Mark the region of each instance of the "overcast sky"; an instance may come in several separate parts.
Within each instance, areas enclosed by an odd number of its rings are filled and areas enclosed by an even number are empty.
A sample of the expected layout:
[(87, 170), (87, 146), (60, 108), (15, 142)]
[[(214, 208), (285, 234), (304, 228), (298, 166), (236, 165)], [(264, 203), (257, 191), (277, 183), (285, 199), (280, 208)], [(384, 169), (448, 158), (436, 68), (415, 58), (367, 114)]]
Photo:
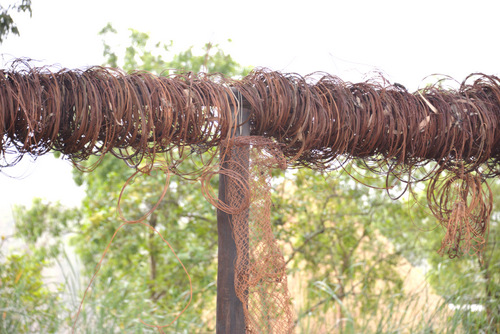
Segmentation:
[(123, 39), (128, 36), (128, 27), (151, 33), (153, 41), (172, 41), (180, 50), (190, 46), (200, 46), (207, 42), (218, 43), (239, 62), (244, 65), (268, 67), (275, 70), (305, 74), (315, 71), (325, 71), (349, 80), (362, 80), (365, 73), (376, 70), (385, 73), (390, 79), (416, 89), (424, 77), (436, 73), (450, 75), (461, 81), (468, 73), (480, 71), (492, 74), (499, 74), (500, 44), (497, 37), (500, 8), (500, 1), (445, 1), (439, 0), (399, 1), (277, 1), (273, 0), (233, 1), (105, 0), (34, 0), (33, 5), (33, 16), (19, 15), (20, 37), (11, 36), (0, 48), (4, 62), (16, 57), (27, 57), (70, 68), (102, 64), (102, 43), (98, 33), (109, 21), (116, 27)]
[[(424, 78), (435, 73), (449, 75), (460, 81), (473, 72), (500, 75), (500, 44), (498, 40), (500, 1), (421, 1), (275, 1), (271, 0), (233, 1), (87, 0), (33, 0), (33, 17), (22, 13), (15, 18), (22, 36), (9, 36), (0, 49), (2, 68), (16, 57), (27, 57), (37, 60), (42, 64), (56, 64), (60, 67), (75, 68), (102, 64), (102, 42), (97, 33), (110, 21), (119, 32), (120, 39), (115, 43), (125, 43), (129, 28), (151, 33), (153, 41), (173, 41), (177, 51), (192, 46), (200, 46), (208, 42), (217, 43), (238, 62), (247, 66), (261, 66), (285, 72), (296, 72), (303, 75), (316, 71), (325, 71), (349, 81), (359, 81), (370, 76), (369, 72), (382, 72), (392, 82), (399, 82), (412, 91), (421, 86)], [(32, 195), (47, 196), (52, 200), (59, 198), (72, 204), (82, 194), (71, 187), (70, 165), (63, 163), (54, 167), (53, 158), (43, 159), (45, 164), (34, 166), (26, 164), (15, 170), (7, 170), (7, 174), (28, 175), (24, 180), (10, 180), (0, 175), (1, 188), (10, 190), (0, 192), (0, 219), (11, 204), (18, 201), (29, 202)], [(60, 185), (54, 184), (54, 179), (45, 175), (56, 175)], [(0, 0), (4, 6), (13, 0)]]

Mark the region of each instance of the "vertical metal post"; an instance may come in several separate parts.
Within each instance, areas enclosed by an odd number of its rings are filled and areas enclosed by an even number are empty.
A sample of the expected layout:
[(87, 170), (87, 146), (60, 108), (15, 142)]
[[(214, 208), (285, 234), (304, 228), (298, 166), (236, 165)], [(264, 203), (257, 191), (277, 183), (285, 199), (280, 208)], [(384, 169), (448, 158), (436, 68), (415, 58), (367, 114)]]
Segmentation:
[[(243, 305), (236, 295), (234, 278), (235, 274), (236, 246), (231, 225), (232, 215), (226, 213), (218, 208), (217, 215), (218, 239), (218, 265), (217, 288), (216, 334), (245, 334), (245, 322), (243, 310)], [(250, 129), (248, 120), (250, 112), (240, 103), (233, 108), (238, 108), (238, 124), (246, 123), (237, 129), (236, 136), (250, 136)], [(247, 168), (244, 177), (248, 177), (249, 155), (249, 147), (232, 148), (231, 154), (239, 163)], [(227, 185), (234, 180), (224, 175), (219, 175), (219, 200), (227, 204)], [(228, 168), (227, 162), (223, 160), (223, 167)]]

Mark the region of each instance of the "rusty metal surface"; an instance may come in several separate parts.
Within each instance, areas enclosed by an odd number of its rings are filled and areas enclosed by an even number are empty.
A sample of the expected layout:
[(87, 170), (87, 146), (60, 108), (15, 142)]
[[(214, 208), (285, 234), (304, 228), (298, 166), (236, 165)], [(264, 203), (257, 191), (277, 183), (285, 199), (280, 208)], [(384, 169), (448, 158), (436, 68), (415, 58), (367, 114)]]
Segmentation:
[[(82, 70), (61, 70), (53, 72), (46, 68), (32, 68), (23, 63), (15, 63), (12, 68), (0, 71), (0, 156), (12, 151), (18, 159), (8, 161), (2, 158), (3, 167), (13, 165), (24, 155), (39, 156), (51, 150), (59, 151), (75, 162), (87, 159), (91, 155), (114, 154), (135, 168), (146, 160), (152, 162), (158, 153), (164, 153), (170, 172), (181, 173), (176, 168), (188, 154), (208, 152), (209, 157), (199, 176), (217, 164), (220, 145), (233, 138), (241, 122), (235, 116), (236, 106), (241, 104), (250, 111), (250, 135), (269, 138), (280, 147), (289, 166), (330, 169), (354, 160), (373, 172), (409, 184), (431, 178), (428, 190), (428, 204), (435, 216), (449, 231), (441, 249), (452, 257), (471, 252), (480, 253), (484, 245), (491, 208), (491, 194), (485, 179), (499, 175), (500, 143), (500, 78), (493, 76), (474, 74), (465, 79), (457, 89), (443, 88), (442, 83), (411, 93), (399, 84), (391, 85), (382, 79), (356, 83), (345, 82), (335, 76), (318, 73), (306, 77), (259, 69), (238, 81), (218, 75), (183, 73), (166, 76), (157, 76), (144, 72), (124, 73), (119, 70), (99, 67)], [(421, 171), (430, 162), (436, 162), (417, 177), (415, 171)]]
[[(446, 169), (455, 169), (458, 161), (465, 171), (475, 170), (481, 166), (485, 175), (498, 175), (499, 144), (500, 81), (497, 77), (478, 74), (467, 78), (457, 90), (441, 89), (436, 85), (411, 94), (399, 85), (385, 85), (381, 82), (347, 83), (336, 77), (326, 74), (310, 77), (259, 70), (238, 81), (214, 75), (199, 75), (187, 73), (163, 77), (141, 72), (126, 74), (118, 70), (96, 67), (86, 70), (61, 70), (54, 73), (38, 68), (0, 70), (0, 127), (2, 134), (0, 154), (9, 150), (37, 156), (52, 150), (59, 151), (73, 159), (85, 159), (90, 155), (111, 152), (125, 160), (170, 150), (174, 147), (187, 146), (203, 151), (220, 146), (220, 141), (229, 138), (238, 126), (230, 107), (239, 103), (231, 91), (241, 91), (242, 102), (251, 108), (251, 134), (271, 138), (281, 145), (289, 163), (319, 168), (338, 158), (358, 158), (409, 167), (435, 160)], [(127, 147), (129, 152), (119, 151)]]
[[(200, 179), (205, 198), (222, 212), (230, 215), (237, 253), (234, 276), (236, 294), (242, 303), (247, 331), (258, 332), (271, 328), (274, 333), (290, 333), (293, 329), (284, 261), (271, 229), (270, 212), (270, 169), (291, 166), (326, 170), (341, 168), (352, 161), (369, 171), (385, 177), (387, 190), (398, 181), (406, 191), (416, 182), (428, 180), (427, 199), (430, 210), (447, 231), (439, 251), (452, 258), (466, 254), (481, 254), (487, 239), (489, 219), (492, 211), (492, 194), (486, 180), (500, 175), (500, 78), (477, 73), (468, 77), (455, 89), (443, 88), (442, 83), (411, 93), (399, 84), (391, 85), (382, 79), (351, 84), (329, 74), (315, 74), (305, 77), (259, 69), (237, 81), (215, 75), (184, 73), (167, 76), (157, 76), (144, 72), (124, 73), (119, 70), (99, 67), (82, 70), (61, 70), (53, 72), (46, 68), (32, 68), (19, 61), (10, 69), (0, 71), (0, 169), (14, 165), (25, 155), (36, 157), (53, 150), (60, 152), (77, 164), (92, 155), (113, 154), (141, 172), (148, 173), (155, 166), (155, 160), (162, 152), (161, 167), (168, 175), (162, 198), (167, 190), (169, 173)], [(211, 193), (208, 180), (216, 174), (223, 174), (229, 181), (223, 190), (227, 197), (222, 202)], [(180, 163), (193, 154), (206, 153), (201, 167), (196, 173), (179, 170)], [(243, 144), (252, 155), (246, 168), (237, 158), (224, 152)], [(241, 123), (249, 124), (250, 136), (237, 137)], [(250, 109), (249, 119), (237, 119), (237, 109)]]

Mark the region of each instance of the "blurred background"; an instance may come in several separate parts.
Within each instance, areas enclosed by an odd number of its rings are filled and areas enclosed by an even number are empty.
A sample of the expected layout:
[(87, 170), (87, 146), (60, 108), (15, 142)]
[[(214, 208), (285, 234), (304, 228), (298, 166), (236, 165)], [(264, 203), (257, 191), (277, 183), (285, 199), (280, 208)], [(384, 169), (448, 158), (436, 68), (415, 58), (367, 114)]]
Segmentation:
[[(336, 75), (345, 81), (360, 82), (373, 78), (403, 85), (412, 92), (447, 77), (446, 85), (456, 87), (471, 73), (480, 72), (499, 76), (500, 45), (496, 36), (500, 5), (497, 1), (417, 1), (307, 1), (136, 1), (0, 0), (0, 59), (3, 70), (15, 66), (16, 59), (23, 58), (33, 66), (48, 66), (53, 70), (106, 65), (130, 71), (143, 69), (160, 75), (169, 69), (220, 72), (238, 79), (256, 67), (303, 75), (319, 71)], [(445, 233), (425, 207), (425, 184), (412, 195), (393, 202), (384, 191), (367, 188), (340, 171), (322, 174), (307, 170), (295, 170), (275, 176), (273, 224), (287, 261), (296, 322), (296, 333), (492, 333), (500, 331), (499, 181), (491, 182), (495, 202), (483, 263), (470, 256), (452, 260), (437, 253)], [(115, 207), (121, 188), (133, 171), (116, 158), (106, 157), (93, 173), (81, 173), (62, 157), (49, 154), (34, 160), (26, 157), (14, 167), (2, 168), (0, 178), (0, 333), (68, 333), (86, 287), (109, 240), (120, 223)], [(169, 323), (187, 301), (189, 285), (181, 267), (159, 238), (144, 227), (126, 227), (115, 240), (88, 295), (76, 326), (78, 333), (146, 333), (154, 331), (140, 323), (139, 317), (149, 323)], [(215, 333), (215, 286), (217, 242), (215, 211), (201, 195), (199, 184), (173, 178), (167, 198), (147, 223), (155, 226), (173, 246), (194, 280), (194, 303), (167, 333)], [(139, 179), (126, 191), (122, 206), (127, 217), (138, 218), (159, 199), (165, 176), (160, 173)], [(383, 186), (385, 182), (351, 165), (348, 171), (369, 185)]]

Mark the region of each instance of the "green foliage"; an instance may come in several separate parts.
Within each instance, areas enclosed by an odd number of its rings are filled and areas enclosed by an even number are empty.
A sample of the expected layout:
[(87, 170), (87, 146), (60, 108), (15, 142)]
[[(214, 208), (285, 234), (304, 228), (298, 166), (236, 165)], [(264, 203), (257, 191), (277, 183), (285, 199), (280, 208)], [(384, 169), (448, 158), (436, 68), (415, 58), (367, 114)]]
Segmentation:
[[(142, 225), (126, 225), (116, 236), (87, 297), (76, 328), (80, 331), (114, 332), (118, 329), (128, 331), (149, 332), (148, 328), (139, 322), (139, 318), (150, 324), (167, 325), (189, 301), (189, 283), (184, 271), (168, 247), (156, 233)], [(66, 209), (57, 204), (45, 203), (37, 198), (30, 209), (19, 207), (15, 212), (18, 236), (44, 250), (45, 259), (51, 259), (63, 253), (64, 236), (72, 231), (70, 242), (81, 259), (83, 266), (83, 281), (88, 282), (114, 233), (123, 222), (118, 218), (117, 205), (123, 184), (135, 172), (122, 161), (108, 154), (101, 160), (98, 168), (92, 173), (82, 173), (75, 170), (74, 177), (76, 183), (85, 187), (87, 195), (78, 211)], [(192, 280), (194, 293), (192, 305), (172, 327), (177, 332), (189, 332), (210, 331), (214, 321), (206, 321), (214, 314), (205, 310), (215, 310), (216, 247), (217, 243), (215, 210), (202, 196), (199, 184), (172, 176), (169, 191), (156, 211), (143, 221), (159, 231), (173, 247), (179, 258), (188, 269)], [(217, 46), (205, 45), (205, 55), (196, 56), (191, 48), (165, 61), (167, 56), (159, 52), (169, 50), (169, 46), (158, 43), (152, 52), (148, 51), (149, 35), (131, 30), (130, 45), (120, 58), (104, 41), (104, 52), (109, 66), (116, 66), (121, 58), (124, 62), (123, 68), (128, 71), (138, 69), (167, 74), (165, 68), (175, 68), (194, 71), (205, 69), (222, 73), (228, 76), (242, 75), (248, 71), (222, 52)], [(120, 207), (124, 216), (130, 220), (138, 219), (152, 208), (159, 199), (167, 176), (162, 171), (138, 176), (126, 187), (121, 198)], [(195, 170), (200, 164), (200, 156), (192, 155), (193, 159), (184, 161), (182, 168), (186, 170)], [(81, 165), (92, 167), (101, 158), (93, 158)], [(102, 30), (103, 35), (117, 32), (109, 25)], [(48, 244), (42, 243), (46, 236), (52, 238)], [(218, 187), (214, 178), (212, 186)]]
[[(488, 245), (482, 264), (475, 256), (450, 260), (437, 254), (444, 232), (426, 208), (425, 185), (415, 188), (416, 201), (412, 196), (393, 202), (383, 190), (371, 189), (360, 184), (344, 173), (338, 172), (322, 174), (307, 170), (287, 172), (288, 183), (277, 183), (274, 204), (273, 220), (279, 232), (278, 238), (286, 243), (284, 248), (289, 250), (288, 259), (293, 279), (307, 279), (307, 294), (297, 310), (298, 333), (398, 333), (402, 332), (421, 333), (441, 332), (445, 333), (470, 332), (498, 332), (499, 313), (500, 262), (498, 244), (498, 212), (493, 212)], [(433, 289), (425, 293), (436, 292), (441, 300), (424, 296), (419, 292), (410, 291), (402, 285), (408, 278), (401, 266), (405, 258), (415, 265), (425, 270)], [(360, 182), (381, 188), (385, 185), (385, 180), (368, 176), (351, 168), (346, 170)], [(496, 211), (500, 202), (498, 185), (497, 181), (492, 186)], [(401, 189), (394, 188), (389, 192), (396, 196)], [(458, 309), (451, 312), (448, 304), (454, 304)], [(475, 311), (480, 306), (483, 311)]]
[[(470, 332), (477, 332), (487, 330), (500, 332), (500, 216), (500, 184), (496, 180), (492, 185), (495, 207), (490, 222), (489, 235), (482, 260), (468, 256), (457, 259), (450, 259), (441, 257), (435, 252), (428, 254), (428, 261), (434, 270), (430, 271), (429, 280), (436, 289), (439, 294), (444, 296), (452, 303), (461, 308), (457, 313), (463, 314), (464, 321), (462, 325)], [(481, 307), (485, 309), (480, 312), (471, 312), (470, 307)], [(440, 241), (434, 240), (435, 249), (440, 246)]]
[(12, 11), (23, 12), (29, 11), (30, 17), (32, 13), (31, 6), (32, 0), (23, 0), (19, 3), (17, 3), (7, 6), (6, 8), (2, 5), (0, 5), (0, 45), (4, 41), (7, 36), (11, 33), (15, 35), (20, 35), (19, 30), (13, 19), (11, 15)]
[[(135, 322), (138, 317), (162, 324), (169, 323), (178, 312), (186, 305), (189, 295), (189, 284), (185, 273), (169, 249), (155, 233), (142, 225), (130, 225), (125, 227), (117, 234), (101, 268), (98, 281), (94, 286), (94, 293), (103, 294), (113, 298), (107, 291), (119, 288), (118, 292), (136, 296), (150, 306), (140, 308), (136, 305), (124, 310), (122, 305), (118, 304), (115, 313), (125, 312), (128, 316), (123, 323), (124, 328), (136, 326)], [(216, 254), (216, 222), (212, 208), (202, 196), (198, 185), (172, 176), (169, 191), (157, 209), (144, 222), (158, 230), (167, 240), (178, 254), (180, 259), (189, 270), (193, 283), (194, 292), (193, 305), (187, 310), (186, 318), (190, 319), (189, 327), (197, 326), (201, 323), (202, 310), (214, 307), (216, 267), (214, 261)], [(80, 232), (72, 238), (72, 242), (81, 258), (88, 274), (92, 274), (107, 244), (116, 230), (123, 222), (118, 218), (117, 203), (122, 186), (133, 171), (121, 161), (110, 155), (103, 158), (98, 168), (91, 174), (76, 173), (86, 187), (87, 196), (83, 203), (82, 213), (84, 218), (75, 226)], [(123, 215), (130, 220), (138, 219), (152, 208), (159, 199), (167, 176), (161, 172), (154, 172), (149, 175), (138, 176), (124, 191), (120, 204)]]
[(394, 205), (388, 198), (380, 195), (381, 191), (377, 192), (356, 184), (352, 184), (352, 179), (345, 174), (336, 173), (328, 176), (310, 170), (300, 169), (288, 181), (280, 184), (273, 202), (276, 206), (274, 217), (276, 224), (280, 226), (278, 238), (286, 243), (291, 251), (288, 260), (292, 272), (307, 273), (299, 277), (308, 280), (308, 295), (305, 303), (299, 311), (298, 320), (299, 328), (308, 323), (307, 317), (316, 317), (330, 309), (336, 308), (338, 319), (349, 319), (344, 326), (342, 322), (338, 327), (341, 332), (356, 328), (364, 319), (355, 317), (358, 312), (366, 313), (376, 308), (382, 299), (401, 289), (402, 279), (396, 271), (396, 266), (400, 256), (398, 252), (388, 249), (388, 241), (379, 234), (377, 226), (383, 217), (379, 214), (379, 208)]
[[(440, 226), (425, 207), (426, 199), (426, 188), (416, 193), (417, 197), (412, 197), (402, 202), (401, 210), (390, 210), (390, 207), (384, 207), (390, 218), (381, 227), (381, 232), (390, 239), (405, 258), (415, 265), (426, 269), (428, 281), (438, 295), (442, 296), (447, 303), (454, 305), (457, 309), (448, 321), (458, 323), (465, 332), (499, 332), (500, 316), (500, 248), (498, 247), (500, 238), (500, 183), (495, 179), (490, 185), (493, 193), (493, 210), (490, 223), (488, 241), (481, 261), (477, 256), (467, 256), (451, 259), (438, 253), (445, 231), (444, 227)], [(405, 226), (397, 226), (395, 222), (404, 222)], [(474, 311), (480, 307), (481, 311)]]
[(34, 198), (31, 207), (27, 208), (23, 206), (14, 206), (13, 213), (16, 223), (16, 236), (23, 240), (29, 244), (35, 244), (45, 235), (52, 239), (61, 239), (64, 235), (69, 233), (73, 222), (80, 220), (80, 210), (69, 209), (58, 203), (48, 203), (39, 198)]
[[(189, 301), (189, 286), (187, 277), (177, 260), (162, 239), (151, 230), (142, 225), (127, 225), (118, 233), (102, 265), (88, 302), (91, 306), (100, 303), (114, 306), (101, 322), (112, 325), (112, 314), (123, 314), (119, 327), (127, 330), (138, 327), (138, 317), (151, 324), (168, 324)], [(192, 305), (175, 325), (176, 330), (194, 332), (210, 330), (203, 310), (215, 310), (216, 247), (217, 243), (215, 210), (202, 196), (199, 184), (173, 176), (170, 181), (169, 190), (160, 205), (144, 222), (161, 233), (171, 245), (187, 268), (192, 279), (194, 293)], [(87, 196), (82, 204), (81, 218), (73, 228), (81, 231), (70, 240), (84, 264), (85, 275), (90, 276), (116, 229), (123, 223), (119, 218), (117, 206), (123, 184), (134, 172), (125, 163), (108, 154), (101, 160), (98, 168), (92, 173), (75, 172), (75, 183), (85, 186)], [(196, 56), (191, 48), (174, 56), (168, 62), (163, 52), (167, 52), (172, 44), (157, 43), (149, 52), (149, 38), (147, 34), (131, 30), (130, 46), (125, 49), (123, 57), (119, 57), (104, 41), (104, 54), (110, 66), (117, 66), (120, 59), (124, 61), (122, 67), (127, 71), (139, 69), (159, 73), (168, 74), (164, 69), (173, 68), (194, 71), (205, 69), (231, 76), (244, 74), (246, 70), (215, 46), (205, 45), (205, 55)], [(138, 220), (153, 207), (160, 198), (167, 175), (159, 171), (136, 177), (124, 190), (120, 203), (123, 216), (129, 220)], [(192, 159), (184, 161), (182, 169), (195, 170), (200, 163), (200, 156), (193, 155)], [(142, 305), (133, 303), (128, 306), (112, 302), (119, 296), (133, 300), (141, 300)], [(117, 33), (109, 24), (102, 30), (101, 35)], [(84, 166), (92, 166), (98, 158), (87, 161)], [(218, 187), (215, 179), (212, 186)]]
[(27, 253), (15, 253), (4, 257), (1, 247), (0, 250), (0, 259), (2, 259), (0, 267), (0, 333), (4, 334), (17, 333), (54, 333), (59, 323), (58, 314), (58, 299), (57, 294), (47, 288), (43, 282), (42, 271), (46, 265), (46, 257), (44, 253), (34, 249)]
[[(420, 206), (412, 198), (393, 202), (384, 190), (371, 189), (360, 184), (345, 173), (322, 174), (308, 170), (293, 170), (282, 174), (273, 171), (274, 185), (272, 219), (277, 237), (283, 247), (292, 283), (299, 285), (304, 281), (306, 296), (298, 307), (297, 331), (301, 333), (413, 333), (498, 332), (500, 253), (498, 246), (500, 213), (493, 212), (489, 243), (482, 264), (472, 257), (450, 261), (437, 255), (443, 231), (425, 209), (425, 187), (414, 190)], [(3, 320), (12, 318), (18, 332), (38, 323), (40, 299), (56, 304), (55, 296), (41, 286), (40, 269), (63, 254), (63, 245), (66, 232), (72, 232), (70, 241), (83, 265), (83, 271), (73, 270), (73, 278), (66, 277), (66, 286), (72, 286), (71, 312), (78, 306), (86, 285), (98, 266), (100, 271), (89, 292), (77, 324), (78, 332), (114, 333), (119, 332), (148, 333), (156, 332), (140, 323), (139, 318), (150, 324), (167, 325), (188, 302), (189, 286), (186, 274), (168, 247), (152, 229), (140, 224), (127, 225), (118, 232), (102, 264), (101, 257), (113, 235), (122, 224), (117, 207), (122, 187), (134, 171), (111, 154), (85, 162), (82, 167), (91, 167), (102, 157), (99, 166), (91, 173), (74, 172), (74, 181), (85, 188), (86, 196), (80, 210), (69, 210), (58, 205), (35, 200), (31, 209), (16, 208), (17, 234), (36, 246), (36, 258), (8, 257), (0, 272), (6, 283), (0, 287), (0, 296), (11, 296), (21, 279), (17, 279), (19, 272), (31, 272), (31, 283), (18, 290), (15, 301), (3, 298), (3, 309), (25, 309), (24, 317), (14, 318), (10, 312)], [(176, 333), (205, 333), (214, 331), (216, 256), (216, 210), (202, 197), (199, 183), (175, 176), (170, 179), (169, 190), (159, 207), (143, 221), (159, 231), (171, 245), (191, 275), (194, 293), (191, 307), (169, 330)], [(220, 72), (228, 76), (243, 76), (249, 70), (239, 65), (216, 45), (206, 44), (200, 56), (192, 48), (171, 56), (172, 42), (151, 44), (148, 34), (131, 30), (129, 46), (120, 52), (106, 39), (117, 32), (109, 23), (102, 31), (106, 65), (132, 70), (144, 70), (168, 76), (170, 69), (193, 71)], [(124, 190), (120, 200), (121, 213), (127, 220), (138, 220), (160, 200), (167, 176), (161, 170), (134, 177)], [(404, 258), (426, 270), (431, 284), (442, 298), (437, 305), (419, 292), (408, 293), (404, 288), (405, 276), (400, 267)], [(386, 180), (357, 172), (353, 167), (346, 170), (358, 180), (383, 189)], [(193, 154), (179, 167), (192, 172), (200, 165), (200, 156)], [(485, 306), (485, 312), (473, 312), (465, 306), (476, 303)], [(500, 207), (500, 187), (494, 183), (496, 210)], [(465, 307), (453, 313), (447, 309), (448, 302)], [(54, 318), (51, 313), (44, 313), (48, 325)], [(66, 318), (60, 319), (63, 328), (71, 324)], [(59, 305), (53, 309), (65, 314), (65, 308)], [(398, 185), (390, 193), (403, 191)], [(218, 181), (214, 179), (211, 184), (216, 190)], [(33, 313), (33, 322), (26, 321)], [(22, 295), (32, 295), (31, 301)]]
[(68, 229), (78, 217), (78, 211), (68, 209), (57, 203), (47, 203), (35, 198), (30, 209), (20, 206), (15, 206), (13, 212), (16, 222), (16, 230), (15, 237), (26, 242), (27, 246), (14, 252), (8, 252), (4, 259), (3, 250), (0, 246), (0, 258), (2, 263), (0, 269), (0, 333), (54, 333), (61, 323), (60, 313), (64, 308), (64, 304), (61, 304), (61, 287), (57, 283), (48, 287), (41, 271), (54, 265), (56, 259), (63, 249), (62, 236), (68, 233)]
[(116, 50), (111, 46), (107, 40), (109, 36), (117, 35), (118, 31), (109, 23), (101, 30), (100, 34), (103, 38), (103, 55), (106, 60), (105, 66), (120, 67), (126, 71), (143, 70), (162, 75), (168, 75), (171, 70), (213, 73), (221, 73), (231, 77), (242, 77), (249, 73), (251, 68), (242, 66), (234, 60), (231, 56), (224, 53), (218, 44), (206, 43), (202, 49), (202, 54), (195, 54), (193, 46), (170, 57), (170, 52), (173, 46), (172, 40), (167, 43), (161, 42), (151, 43), (149, 34), (132, 29), (130, 29), (129, 41), (130, 45), (126, 47), (123, 56), (119, 56)]

